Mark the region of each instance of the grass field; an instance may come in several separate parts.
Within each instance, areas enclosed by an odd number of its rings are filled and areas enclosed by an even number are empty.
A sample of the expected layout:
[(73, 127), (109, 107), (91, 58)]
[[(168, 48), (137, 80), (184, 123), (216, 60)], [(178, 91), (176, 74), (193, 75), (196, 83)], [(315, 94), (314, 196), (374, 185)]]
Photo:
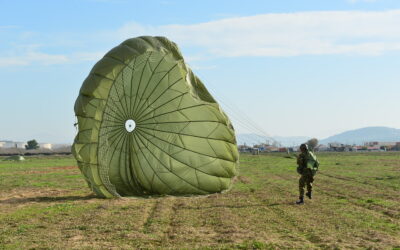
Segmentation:
[(0, 161), (0, 249), (56, 248), (60, 249), (81, 248), (213, 248), (268, 249), (281, 248), (310, 249), (314, 248), (343, 249), (359, 248), (382, 249), (400, 249), (400, 153), (344, 153), (336, 154), (318, 154), (321, 165), (315, 183), (315, 196), (304, 205), (293, 205), (297, 197), (297, 175), (295, 169), (295, 160), (287, 158), (280, 154), (254, 156), (241, 155), (240, 175), (232, 189), (228, 193), (193, 197), (176, 197), (170, 196), (146, 198), (98, 199), (88, 189), (72, 157), (57, 157), (29, 158), (24, 162), (10, 162)]

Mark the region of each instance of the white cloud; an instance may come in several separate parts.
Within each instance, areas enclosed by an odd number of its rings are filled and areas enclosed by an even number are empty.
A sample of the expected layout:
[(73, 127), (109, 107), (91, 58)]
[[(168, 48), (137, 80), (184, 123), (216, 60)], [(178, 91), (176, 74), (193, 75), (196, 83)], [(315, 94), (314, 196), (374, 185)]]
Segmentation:
[(52, 54), (46, 53), (39, 51), (45, 46), (38, 44), (31, 44), (27, 45), (16, 45), (9, 51), (6, 54), (0, 55), (0, 67), (21, 66), (26, 66), (36, 64), (49, 66), (50, 65), (81, 62), (84, 61), (96, 61), (100, 59), (104, 56), (105, 52), (76, 52), (69, 54)]
[(35, 51), (31, 51), (21, 55), (15, 55), (0, 57), (0, 67), (17, 66), (24, 66), (33, 64), (38, 63), (42, 65), (47, 65), (60, 64), (68, 62), (68, 60), (67, 56), (63, 55), (55, 55), (43, 53)]
[[(179, 46), (185, 50), (185, 56), (189, 62), (202, 61), (215, 57), (268, 56), (330, 55), (338, 54), (345, 55), (370, 55), (375, 56), (394, 51), (400, 51), (400, 10), (392, 10), (388, 11), (322, 11), (256, 15), (254, 16), (227, 18), (208, 22), (186, 25), (169, 25), (155, 26), (136, 23), (128, 23), (113, 31), (99, 31), (88, 34), (45, 34), (47, 46), (33, 45), (22, 49), (17, 45), (0, 54), (0, 67), (36, 64), (46, 65), (98, 60), (113, 46), (128, 38), (145, 35), (165, 36), (176, 42)], [(59, 51), (70, 51), (52, 54), (42, 52), (46, 46), (57, 47)], [(32, 33), (24, 31), (20, 35)]]
[(217, 69), (217, 66), (215, 65), (206, 66), (196, 65), (189, 65), (192, 70), (200, 71), (201, 70), (212, 70)]
[(106, 51), (102, 52), (79, 52), (74, 54), (69, 57), (71, 61), (96, 61), (101, 59), (106, 53)]
[(116, 36), (124, 39), (140, 35), (161, 35), (169, 37), (180, 45), (203, 50), (209, 55), (221, 57), (250, 56), (286, 56), (309, 55), (345, 54), (368, 55), (379, 55), (386, 52), (400, 49), (400, 34), (398, 30), (400, 23), (400, 10), (392, 10), (390, 11), (329, 11), (274, 14), (268, 14), (236, 18), (231, 18), (196, 24), (184, 25), (147, 26), (134, 23), (126, 24), (116, 31)]

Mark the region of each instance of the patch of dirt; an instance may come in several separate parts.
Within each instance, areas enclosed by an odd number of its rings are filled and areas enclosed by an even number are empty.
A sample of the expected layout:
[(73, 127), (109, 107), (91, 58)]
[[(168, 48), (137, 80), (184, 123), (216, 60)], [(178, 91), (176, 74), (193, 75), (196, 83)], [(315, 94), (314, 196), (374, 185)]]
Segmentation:
[(50, 169), (80, 169), (76, 166), (58, 166), (56, 167), (50, 167)]
[(243, 176), (239, 176), (238, 179), (239, 181), (245, 184), (247, 184), (251, 183), (251, 179), (249, 177)]
[(60, 166), (58, 167), (51, 167), (45, 168), (48, 170), (31, 170), (21, 171), (17, 174), (29, 175), (30, 174), (42, 174), (58, 172), (58, 170), (79, 170), (79, 168), (75, 166)]
[(19, 173), (17, 174), (24, 175), (40, 174), (53, 173), (57, 171), (45, 170), (30, 170), (26, 171), (22, 171)]

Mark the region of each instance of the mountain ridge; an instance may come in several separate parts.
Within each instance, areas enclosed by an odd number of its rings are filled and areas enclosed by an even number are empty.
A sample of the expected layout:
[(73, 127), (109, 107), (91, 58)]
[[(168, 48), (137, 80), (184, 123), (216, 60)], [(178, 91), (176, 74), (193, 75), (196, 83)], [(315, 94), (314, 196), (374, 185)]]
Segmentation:
[[(393, 128), (381, 126), (371, 126), (367, 127), (344, 131), (344, 132), (321, 139), (318, 138), (320, 144), (326, 144), (335, 142), (337, 143), (362, 145), (366, 142), (374, 141), (385, 142), (400, 142), (400, 129)], [(248, 145), (252, 145), (261, 143), (265, 143), (268, 139), (270, 143), (272, 143), (272, 139), (278, 142), (283, 146), (296, 146), (309, 140), (312, 137), (304, 136), (274, 136), (268, 137), (255, 134), (244, 134), (237, 134), (237, 141), (239, 145), (243, 145), (245, 143)]]
[(372, 127), (366, 127), (347, 131), (328, 137), (324, 139), (320, 140), (320, 144), (324, 144), (336, 142), (346, 144), (354, 144), (361, 145), (367, 142), (373, 141), (386, 142), (400, 142), (400, 129), (393, 128), (381, 126), (374, 126)]

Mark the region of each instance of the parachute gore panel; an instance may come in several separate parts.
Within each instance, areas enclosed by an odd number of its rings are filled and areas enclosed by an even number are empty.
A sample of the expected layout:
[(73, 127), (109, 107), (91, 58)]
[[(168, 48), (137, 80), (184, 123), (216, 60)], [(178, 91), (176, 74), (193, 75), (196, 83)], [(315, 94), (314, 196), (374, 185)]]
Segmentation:
[(79, 167), (91, 189), (97, 194), (103, 197), (136, 196), (154, 194), (205, 194), (224, 191), (230, 187), (232, 179), (236, 174), (238, 155), (234, 130), (228, 118), (202, 83), (186, 65), (176, 44), (163, 37), (139, 37), (127, 40), (107, 53), (93, 68), (83, 84), (75, 104), (75, 113), (77, 117), (79, 129), (72, 150)]

